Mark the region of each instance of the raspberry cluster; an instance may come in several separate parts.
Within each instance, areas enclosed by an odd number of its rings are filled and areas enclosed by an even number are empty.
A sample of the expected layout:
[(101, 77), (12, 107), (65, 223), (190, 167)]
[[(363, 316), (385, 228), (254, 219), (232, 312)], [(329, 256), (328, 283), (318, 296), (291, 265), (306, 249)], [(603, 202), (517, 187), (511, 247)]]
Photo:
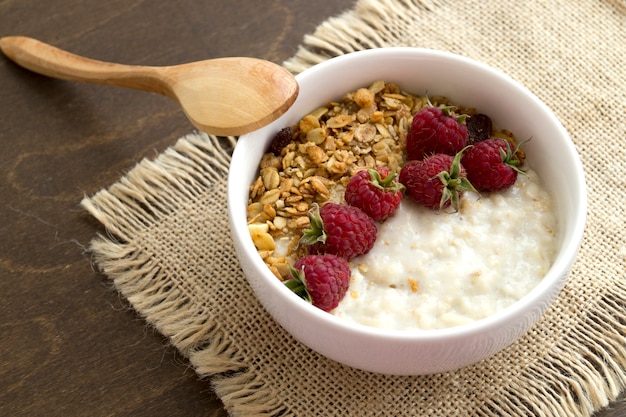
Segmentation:
[(516, 181), (521, 161), (518, 157), (518, 147), (512, 148), (511, 142), (498, 138), (492, 137), (492, 124), (490, 118), (482, 113), (471, 116), (467, 121), (471, 128), (466, 127), (466, 116), (454, 117), (449, 107), (443, 108), (426, 107), (415, 114), (406, 144), (408, 162), (400, 171), (400, 181), (406, 188), (406, 194), (419, 204), (434, 209), (444, 209), (451, 206), (458, 211), (460, 198), (465, 191), (486, 192), (501, 191), (511, 186)]
[[(397, 174), (384, 167), (361, 170), (352, 177), (346, 186), (345, 197), (346, 204), (327, 203), (320, 207), (314, 204), (309, 213), (310, 227), (302, 234), (301, 243), (307, 245), (307, 254), (299, 259), (291, 269), (292, 278), (285, 283), (288, 287), (320, 309), (330, 311), (336, 307), (345, 295), (349, 286), (350, 274), (349, 261), (370, 251), (376, 241), (377, 223), (383, 221), (394, 213), (404, 195), (430, 209), (441, 210), (451, 207), (458, 211), (460, 199), (465, 191), (492, 192), (503, 190), (515, 183), (523, 161), (518, 157), (519, 147), (512, 148), (511, 142), (492, 136), (490, 119), (484, 114), (455, 117), (450, 107), (441, 108), (429, 106), (415, 113), (406, 142), (406, 156), (408, 161)], [(289, 137), (289, 131), (284, 131), (283, 140)], [(469, 120), (470, 130), (465, 124)]]
[(291, 270), (292, 278), (285, 283), (317, 307), (327, 311), (334, 309), (344, 297), (349, 285), (350, 274), (345, 275), (344, 271), (349, 260), (369, 252), (375, 243), (377, 232), (376, 221), (382, 221), (391, 215), (400, 204), (403, 186), (398, 182), (397, 175), (383, 166), (372, 169), (360, 171), (352, 177), (346, 187), (345, 198), (347, 204), (327, 203), (320, 207), (314, 204), (309, 213), (311, 228), (304, 231), (301, 242), (308, 246), (308, 254), (298, 260)]

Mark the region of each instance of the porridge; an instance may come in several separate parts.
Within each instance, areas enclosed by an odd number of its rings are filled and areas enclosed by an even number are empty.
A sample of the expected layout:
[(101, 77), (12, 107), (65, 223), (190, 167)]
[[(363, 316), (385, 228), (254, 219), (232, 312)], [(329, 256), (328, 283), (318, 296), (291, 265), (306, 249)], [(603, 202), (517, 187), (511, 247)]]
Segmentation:
[(475, 194), (465, 196), (459, 212), (452, 215), (436, 212), (419, 206), (405, 197), (396, 213), (381, 225), (374, 248), (366, 254), (354, 259), (351, 282), (347, 294), (332, 313), (344, 319), (376, 327), (392, 329), (433, 329), (457, 326), (489, 316), (513, 304), (536, 286), (551, 266), (554, 254), (554, 236), (556, 222), (550, 197), (539, 185), (538, 176), (529, 169), (526, 176), (519, 176), (515, 185), (504, 192), (479, 197)]

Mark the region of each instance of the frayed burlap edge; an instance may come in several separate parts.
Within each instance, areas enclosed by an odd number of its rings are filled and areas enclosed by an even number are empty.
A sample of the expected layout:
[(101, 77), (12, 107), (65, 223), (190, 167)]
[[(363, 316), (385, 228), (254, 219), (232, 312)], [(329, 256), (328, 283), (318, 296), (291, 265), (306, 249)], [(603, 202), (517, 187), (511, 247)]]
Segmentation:
[(330, 58), (352, 52), (388, 46), (383, 35), (387, 31), (384, 22), (402, 20), (409, 21), (412, 12), (427, 11), (443, 5), (450, 2), (445, 0), (362, 0), (356, 3), (354, 9), (345, 12), (339, 16), (330, 18), (318, 26), (314, 34), (306, 35), (296, 54), (282, 64), (293, 73), (299, 73), (312, 66), (320, 63)]
[(187, 204), (192, 204), (200, 194), (213, 192), (225, 211), (227, 206), (225, 188), (215, 191), (215, 185), (224, 185), (230, 161), (230, 153), (235, 144), (235, 138), (220, 138), (202, 133), (194, 133), (184, 137), (154, 160), (143, 160), (117, 183), (81, 201), (81, 206), (103, 225), (107, 234), (97, 236), (91, 243), (90, 248), (96, 266), (111, 279), (115, 288), (148, 323), (169, 339), (173, 346), (189, 359), (196, 372), (201, 378), (212, 377), (212, 386), (230, 414), (240, 416), (268, 416), (283, 415), (285, 407), (275, 394), (249, 365), (233, 343), (226, 330), (210, 320), (200, 306), (194, 306), (184, 290), (173, 284), (153, 254), (146, 251), (137, 237)]
[(533, 358), (520, 376), (496, 397), (492, 397), (476, 412), (476, 416), (518, 416), (522, 415), (588, 417), (617, 399), (626, 387), (626, 292), (626, 286), (620, 281), (614, 289), (591, 306), (587, 306), (588, 314), (565, 334), (545, 356)]
[[(177, 305), (188, 303), (181, 291), (174, 286), (169, 286), (169, 291), (162, 291), (167, 277), (162, 276), (160, 266), (151, 253), (147, 253), (141, 245), (135, 242), (137, 235), (176, 211), (179, 207), (192, 201), (200, 194), (207, 192), (218, 182), (224, 180), (227, 175), (230, 158), (228, 150), (234, 148), (235, 138), (219, 138), (201, 133), (187, 135), (154, 160), (143, 160), (116, 184), (80, 201), (81, 205), (104, 226), (107, 235), (98, 235), (91, 243), (90, 247), (95, 263), (112, 281), (115, 287), (146, 320), (171, 340), (174, 346), (186, 356), (199, 345), (211, 341), (217, 351), (228, 351), (221, 344), (224, 339), (211, 326), (207, 326), (206, 318), (189, 309), (176, 309)], [(214, 363), (214, 372), (227, 371), (243, 367), (227, 360), (222, 363)]]

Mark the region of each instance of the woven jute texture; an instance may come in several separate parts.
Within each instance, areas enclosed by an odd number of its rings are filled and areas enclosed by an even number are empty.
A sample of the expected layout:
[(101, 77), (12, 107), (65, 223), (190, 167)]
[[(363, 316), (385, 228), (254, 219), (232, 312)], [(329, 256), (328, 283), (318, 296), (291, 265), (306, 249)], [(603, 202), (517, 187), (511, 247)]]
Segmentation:
[(589, 217), (581, 251), (562, 293), (543, 319), (519, 341), (489, 360), (454, 372), (418, 377), (396, 377), (367, 373), (339, 365), (305, 348), (275, 324), (255, 299), (242, 274), (230, 239), (226, 209), (226, 176), (234, 138), (217, 138), (192, 132), (155, 159), (143, 161), (117, 183), (82, 201), (82, 206), (106, 226), (107, 234), (95, 238), (91, 247), (97, 264), (146, 322), (164, 335), (188, 358), (199, 376), (209, 378), (230, 415), (240, 416), (588, 416), (618, 396), (626, 382), (626, 287), (624, 277), (626, 250), (624, 243), (626, 187), (623, 171), (626, 164), (626, 3), (622, 0), (508, 0), (490, 1), (362, 0), (350, 11), (329, 19), (303, 40), (300, 51), (284, 65), (296, 73), (328, 58), (356, 50), (389, 46), (416, 46), (449, 51), (477, 59), (503, 71), (524, 84), (551, 107), (569, 131), (583, 160), (589, 190)]

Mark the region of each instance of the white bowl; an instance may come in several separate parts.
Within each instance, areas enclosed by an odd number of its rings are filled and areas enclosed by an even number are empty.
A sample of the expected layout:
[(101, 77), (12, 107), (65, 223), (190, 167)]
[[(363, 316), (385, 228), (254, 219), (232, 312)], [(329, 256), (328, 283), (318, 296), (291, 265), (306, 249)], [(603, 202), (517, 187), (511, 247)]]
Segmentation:
[[(328, 358), (362, 370), (395, 375), (417, 375), (449, 371), (470, 365), (493, 355), (510, 345), (538, 321), (559, 293), (578, 252), (585, 224), (587, 197), (582, 165), (570, 137), (550, 109), (528, 90), (506, 75), (479, 62), (450, 53), (416, 48), (382, 48), (347, 54), (316, 65), (297, 76), (301, 91), (295, 104), (278, 120), (264, 128), (239, 138), (232, 159), (228, 183), (229, 212), (232, 235), (243, 270), (258, 299), (275, 320), (298, 340)], [(292, 125), (309, 112), (329, 101), (340, 99), (347, 92), (369, 85), (377, 80), (397, 83), (403, 90), (418, 94), (446, 96), (453, 102), (474, 107), (490, 116), (496, 125), (510, 130), (519, 138), (533, 138), (524, 147), (529, 163), (544, 181), (555, 200), (559, 222), (558, 253), (551, 268), (539, 285), (523, 298), (502, 312), (467, 325), (441, 330), (417, 331), (384, 330), (346, 322), (307, 303), (289, 290), (270, 272), (258, 254), (247, 229), (246, 215), (249, 187), (257, 175), (258, 164), (275, 133), (283, 127)]]

